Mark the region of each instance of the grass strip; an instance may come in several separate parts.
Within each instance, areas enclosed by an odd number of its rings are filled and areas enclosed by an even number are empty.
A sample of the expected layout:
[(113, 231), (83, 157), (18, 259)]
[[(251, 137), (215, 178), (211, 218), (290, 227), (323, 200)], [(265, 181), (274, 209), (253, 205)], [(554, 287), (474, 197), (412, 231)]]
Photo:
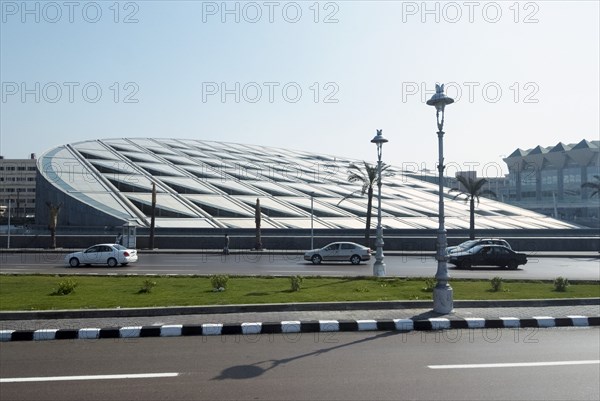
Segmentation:
[[(299, 291), (292, 291), (289, 277), (264, 277), (230, 276), (225, 291), (214, 291), (209, 276), (96, 276), (0, 275), (0, 310), (35, 310), (112, 308), (244, 304), (358, 301), (432, 300), (432, 292), (427, 290), (428, 284), (426, 278), (323, 277), (304, 277)], [(563, 292), (555, 291), (553, 281), (518, 281), (504, 280), (500, 291), (491, 291), (491, 280), (466, 280), (456, 279), (451, 281), (455, 300), (495, 300), (581, 298), (600, 297), (600, 284), (596, 282), (574, 282)], [(70, 279), (76, 285), (73, 291), (65, 295), (58, 295)]]

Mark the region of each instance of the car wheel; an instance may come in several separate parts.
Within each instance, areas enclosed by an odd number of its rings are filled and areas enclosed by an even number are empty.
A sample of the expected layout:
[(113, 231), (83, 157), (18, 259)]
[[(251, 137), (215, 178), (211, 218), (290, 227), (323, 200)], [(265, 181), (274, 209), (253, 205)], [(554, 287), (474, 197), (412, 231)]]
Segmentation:
[(361, 260), (361, 257), (358, 255), (354, 255), (350, 258), (350, 262), (354, 265), (356, 265), (360, 264)]
[(80, 263), (78, 259), (74, 257), (69, 260), (69, 265), (72, 267), (78, 267)]
[(321, 263), (322, 259), (322, 257), (320, 255), (316, 254), (317, 255), (313, 255), (311, 259), (312, 263), (316, 265)]
[(108, 266), (111, 267), (116, 267), (118, 263), (116, 259), (114, 258), (109, 258), (107, 262)]
[(518, 268), (518, 265), (516, 261), (510, 261), (508, 264), (508, 269), (510, 269), (514, 270)]

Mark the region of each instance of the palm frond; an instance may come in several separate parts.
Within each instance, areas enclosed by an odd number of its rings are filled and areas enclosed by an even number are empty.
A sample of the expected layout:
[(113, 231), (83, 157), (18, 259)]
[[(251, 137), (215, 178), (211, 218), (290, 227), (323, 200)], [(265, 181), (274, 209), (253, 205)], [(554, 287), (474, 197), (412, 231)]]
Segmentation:
[(459, 175), (460, 176), (456, 176), (457, 181), (462, 184), (465, 188), (468, 188), (470, 185), (469, 180), (467, 177)]
[(455, 200), (460, 197), (463, 196), (465, 197), (464, 202), (465, 200), (465, 203), (471, 198), (466, 194), (463, 192), (462, 192), (458, 194), (453, 197), (452, 199)]
[(488, 189), (481, 189), (488, 181), (484, 178), (474, 180), (470, 178), (463, 176), (457, 176), (456, 179), (461, 183), (464, 188), (454, 187), (449, 190), (449, 193), (458, 192), (458, 194), (452, 199), (454, 200), (461, 196), (465, 196), (465, 202), (473, 198), (479, 204), (480, 200), (480, 196), (490, 195), (496, 198), (497, 196), (495, 192)]
[(344, 196), (336, 205), (337, 206), (339, 206), (343, 201), (352, 197), (353, 197), (354, 194), (361, 191), (362, 190), (356, 190), (349, 194)]
[(363, 182), (367, 181), (366, 180), (364, 176), (354, 173), (350, 173), (348, 177), (348, 181), (352, 183), (360, 181)]
[(479, 192), (480, 192), (481, 188), (488, 182), (487, 179), (483, 178), (482, 179), (476, 180), (470, 180), (472, 186), (470, 187), (472, 188), (474, 193)]

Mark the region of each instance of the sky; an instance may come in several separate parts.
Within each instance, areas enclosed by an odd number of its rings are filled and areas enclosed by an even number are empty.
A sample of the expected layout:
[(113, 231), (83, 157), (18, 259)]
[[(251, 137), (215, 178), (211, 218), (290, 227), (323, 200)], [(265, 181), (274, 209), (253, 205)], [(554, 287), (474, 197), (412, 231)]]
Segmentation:
[(124, 137), (192, 138), (302, 150), (374, 162), (377, 158), (376, 146), (369, 142), (380, 128), (389, 142), (383, 146), (383, 162), (409, 170), (436, 169), (438, 144), (435, 108), (425, 105), (438, 83), (445, 83), (446, 94), (456, 100), (445, 109), (444, 157), (448, 175), (457, 170), (476, 170), (480, 176), (491, 177), (506, 174), (506, 164), (501, 160), (514, 150), (599, 139), (599, 37), (599, 1), (460, 1), (456, 2), (388, 1), (214, 1), (1, 1), (0, 78), (3, 87), (0, 108), (0, 155), (9, 158), (28, 158), (31, 153), (41, 154), (57, 146), (84, 140)]

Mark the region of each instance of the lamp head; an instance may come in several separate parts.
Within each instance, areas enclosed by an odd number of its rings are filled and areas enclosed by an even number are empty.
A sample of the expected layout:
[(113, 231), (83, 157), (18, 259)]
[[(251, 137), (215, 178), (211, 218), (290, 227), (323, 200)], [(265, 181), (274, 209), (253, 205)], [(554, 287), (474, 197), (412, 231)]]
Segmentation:
[(437, 111), (444, 111), (445, 106), (454, 102), (454, 99), (447, 97), (444, 93), (444, 85), (436, 84), (436, 93), (427, 101), (427, 105), (435, 106)]
[(385, 138), (382, 133), (382, 129), (378, 129), (377, 132), (376, 136), (370, 141), (375, 144), (380, 145), (389, 141)]

